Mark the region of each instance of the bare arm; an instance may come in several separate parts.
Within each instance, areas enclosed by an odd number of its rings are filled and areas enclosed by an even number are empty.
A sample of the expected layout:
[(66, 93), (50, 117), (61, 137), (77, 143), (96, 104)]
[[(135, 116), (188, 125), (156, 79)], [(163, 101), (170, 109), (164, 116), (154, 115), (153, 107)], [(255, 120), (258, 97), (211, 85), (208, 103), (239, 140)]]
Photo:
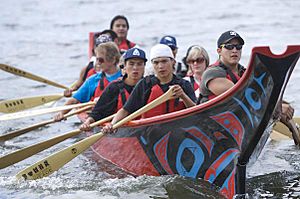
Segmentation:
[(84, 81), (84, 75), (86, 71), (88, 66), (86, 66), (82, 68), (80, 72), (79, 78), (76, 82), (76, 83), (71, 89), (74, 91), (78, 90), (83, 83)]
[[(64, 114), (66, 114), (72, 110), (64, 110), (62, 111), (61, 111), (54, 115), (54, 119), (55, 121), (59, 121), (63, 119)], [(79, 103), (79, 101), (74, 98), (70, 98), (64, 105), (70, 105)]]
[(74, 82), (70, 88), (65, 90), (64, 92), (64, 96), (66, 97), (70, 97), (72, 96), (72, 92), (78, 90), (84, 82), (84, 76), (88, 66), (86, 66), (82, 68), (80, 72), (79, 78), (75, 83)]
[(234, 83), (229, 80), (226, 78), (216, 78), (211, 80), (207, 83), (207, 85), (208, 89), (214, 94), (218, 96), (219, 95), (230, 89), (230, 88), (234, 86)]

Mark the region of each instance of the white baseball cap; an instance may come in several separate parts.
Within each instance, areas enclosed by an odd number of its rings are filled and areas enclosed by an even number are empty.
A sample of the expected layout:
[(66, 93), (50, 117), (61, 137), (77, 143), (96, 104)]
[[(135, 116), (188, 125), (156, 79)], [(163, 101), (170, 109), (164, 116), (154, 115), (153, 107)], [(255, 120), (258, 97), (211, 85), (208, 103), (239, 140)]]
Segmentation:
[(151, 48), (150, 53), (150, 60), (153, 60), (154, 58), (163, 57), (168, 57), (174, 59), (174, 56), (170, 47), (164, 44), (157, 44)]

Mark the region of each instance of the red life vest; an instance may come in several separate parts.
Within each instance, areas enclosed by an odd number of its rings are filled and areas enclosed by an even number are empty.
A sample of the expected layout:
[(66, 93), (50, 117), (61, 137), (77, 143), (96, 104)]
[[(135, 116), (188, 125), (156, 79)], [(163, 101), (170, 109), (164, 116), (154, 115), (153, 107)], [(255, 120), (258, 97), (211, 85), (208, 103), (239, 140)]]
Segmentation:
[[(226, 71), (226, 78), (231, 81), (235, 84), (236, 84), (241, 77), (233, 71), (227, 67), (222, 63), (219, 61), (218, 61), (215, 63), (208, 67), (214, 67), (218, 66), (222, 68)], [(240, 75), (242, 76), (245, 70), (244, 66), (238, 65), (238, 70), (239, 70), (241, 74)], [(208, 100), (215, 98), (218, 95), (216, 95), (212, 93), (208, 95)]]
[(118, 46), (119, 50), (121, 51), (125, 51), (135, 46), (136, 44), (132, 42), (131, 42), (128, 40), (124, 39)]
[(94, 101), (94, 99), (100, 97), (102, 94), (104, 90), (109, 84), (110, 83), (105, 76), (105, 74), (103, 73), (101, 73), (101, 80), (100, 78), (99, 83), (95, 90), (93, 97), (92, 96), (91, 101)]
[(189, 76), (191, 84), (195, 92), (197, 89), (199, 89), (199, 86), (195, 80), (194, 76)]
[(87, 78), (88, 78), (93, 75), (97, 73), (95, 69), (96, 68), (92, 68), (88, 71), (86, 79)]
[(119, 110), (123, 107), (127, 100), (130, 94), (124, 87), (124, 83), (123, 81), (119, 81), (119, 82), (118, 86), (120, 90), (118, 98), (117, 111)]
[[(172, 99), (159, 105), (147, 112), (142, 115), (142, 118), (147, 118), (163, 114), (177, 111), (186, 108), (183, 102), (178, 100), (180, 99), (178, 98), (176, 99)], [(147, 103), (149, 103), (164, 94), (164, 93), (159, 84), (156, 84), (152, 86), (149, 98), (148, 99)]]

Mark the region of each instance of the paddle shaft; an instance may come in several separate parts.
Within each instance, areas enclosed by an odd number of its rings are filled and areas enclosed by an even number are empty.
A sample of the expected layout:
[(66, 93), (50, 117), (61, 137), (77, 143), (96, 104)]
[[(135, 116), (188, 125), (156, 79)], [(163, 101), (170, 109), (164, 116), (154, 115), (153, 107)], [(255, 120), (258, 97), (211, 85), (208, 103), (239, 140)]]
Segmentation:
[[(16, 176), (17, 178), (32, 179), (36, 179), (44, 177), (49, 175), (58, 170), (62, 167), (67, 163), (80, 154), (105, 135), (101, 132), (96, 134), (82, 140), (56, 153), (51, 155), (44, 159), (30, 166), (19, 172)], [(171, 87), (166, 93), (148, 104), (130, 115), (113, 125), (113, 129), (117, 128), (133, 119), (155, 107), (160, 104), (170, 99), (173, 94)]]
[(33, 74), (17, 68), (15, 67), (4, 64), (0, 64), (0, 69), (2, 69), (2, 70), (10, 73), (16, 75), (20, 76), (36, 81), (41, 82), (46, 84), (51, 85), (55, 87), (66, 89), (68, 89), (69, 88), (65, 86), (55, 82), (47, 79), (43, 77), (39, 76)]
[[(51, 120), (48, 120), (32, 125), (28, 127), (23, 128), (0, 136), (0, 142), (6, 141), (18, 136), (22, 135), (33, 130), (38, 128), (49, 124), (57, 122), (53, 119), (49, 119)], [(91, 106), (87, 106), (85, 107), (84, 107), (72, 112), (70, 112), (64, 115), (64, 118), (67, 118), (74, 115), (90, 109), (93, 107)]]
[[(5, 155), (0, 158), (0, 169), (2, 169), (21, 161), (46, 149), (67, 139), (77, 135), (81, 132), (79, 128), (75, 130), (71, 131), (59, 136), (50, 139), (24, 148), (13, 152), (9, 154)], [(89, 126), (93, 127), (97, 126), (103, 123), (110, 121), (114, 116), (114, 114), (103, 119), (93, 123)]]
[(60, 111), (65, 110), (69, 110), (75, 108), (77, 108), (89, 105), (93, 105), (96, 103), (94, 102), (86, 102), (88, 103), (75, 104), (71, 105), (67, 105), (59, 107), (48, 108), (42, 109), (25, 111), (16, 113), (12, 113), (3, 115), (0, 116), (0, 121), (8, 120), (17, 119), (25, 117), (29, 117), (39, 115), (51, 113)]

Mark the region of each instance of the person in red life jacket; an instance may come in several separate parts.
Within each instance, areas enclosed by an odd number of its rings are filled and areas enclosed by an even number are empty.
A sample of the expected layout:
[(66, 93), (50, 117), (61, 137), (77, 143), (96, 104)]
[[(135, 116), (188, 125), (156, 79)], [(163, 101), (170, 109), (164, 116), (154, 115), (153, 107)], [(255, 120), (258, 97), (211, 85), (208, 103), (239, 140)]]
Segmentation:
[(113, 119), (111, 123), (107, 124), (103, 129), (104, 133), (112, 132), (112, 125), (154, 100), (160, 96), (164, 93), (168, 91), (169, 87), (172, 86), (173, 94), (173, 98), (149, 111), (145, 113), (142, 117), (145, 118), (167, 113), (179, 110), (190, 107), (195, 105), (196, 98), (193, 90), (189, 82), (178, 77), (173, 74), (174, 56), (170, 48), (163, 44), (158, 44), (151, 48), (150, 55), (150, 59), (155, 72), (155, 76), (148, 76), (144, 78), (138, 82), (124, 106), (118, 111), (116, 115)]
[[(234, 86), (243, 74), (245, 70), (243, 66), (239, 64), (240, 58), (241, 58), (242, 48), (244, 44), (244, 41), (239, 34), (234, 31), (230, 30), (223, 33), (219, 38), (217, 42), (217, 51), (219, 55), (219, 60), (214, 64), (208, 67), (203, 74), (200, 86), (201, 97), (200, 101), (201, 103), (209, 100), (223, 93), (229, 89)], [(288, 121), (292, 119), (294, 113), (294, 109), (287, 102), (283, 102), (279, 108), (281, 112), (280, 116), (282, 122), (288, 126)]]
[[(169, 35), (162, 37), (160, 41), (160, 44), (164, 44), (170, 47), (174, 56), (174, 59), (176, 59), (176, 57), (178, 50), (177, 42), (175, 37), (170, 35)], [(187, 68), (180, 62), (175, 61), (177, 62), (174, 65), (174, 74), (175, 74), (179, 77), (183, 78), (186, 74), (187, 70)]]
[(196, 98), (200, 93), (200, 89), (199, 89), (202, 76), (202, 75), (205, 70), (209, 65), (209, 56), (206, 50), (202, 47), (197, 45), (192, 45), (194, 46), (189, 47), (187, 51), (186, 55), (183, 59), (185, 63), (191, 71), (191, 75), (190, 75), (183, 78), (190, 82), (195, 92)]
[[(119, 61), (120, 55), (118, 48), (114, 42), (108, 42), (100, 44), (95, 50), (96, 56), (96, 65), (101, 68), (101, 72), (94, 75), (88, 78), (80, 88), (65, 104), (66, 105), (81, 103), (84, 103), (93, 100), (100, 97), (102, 93), (109, 83), (121, 77), (121, 72), (117, 65)], [(53, 117), (57, 121), (63, 119), (63, 115), (70, 111), (66, 110), (58, 113)]]
[(110, 25), (110, 29), (114, 31), (117, 35), (118, 37), (116, 42), (118, 46), (121, 53), (122, 54), (127, 50), (134, 47), (136, 44), (132, 42), (127, 39), (129, 27), (129, 25), (128, 21), (126, 17), (121, 15), (116, 15), (111, 21)]
[(132, 91), (137, 82), (143, 77), (145, 68), (146, 61), (147, 61), (145, 52), (138, 48), (131, 48), (123, 55), (125, 64), (124, 68), (125, 74), (122, 79), (113, 82), (106, 88), (101, 96), (98, 101), (87, 120), (79, 128), (86, 131), (91, 130), (90, 124), (94, 122), (109, 116), (115, 113), (122, 108)]
[(117, 37), (117, 34), (111, 30), (107, 29), (108, 30), (103, 30), (102, 32), (95, 34), (94, 48), (93, 47), (92, 53), (93, 51), (93, 56), (91, 57), (89, 62), (86, 66), (81, 69), (79, 78), (76, 82), (70, 89), (66, 89), (64, 92), (64, 96), (66, 97), (70, 97), (74, 91), (78, 90), (87, 78), (101, 71), (101, 69), (96, 67), (98, 66), (96, 64), (96, 59), (94, 50), (96, 47), (102, 43), (105, 43), (111, 41), (115, 41)]
[(219, 60), (215, 63), (207, 68), (203, 73), (201, 82), (200, 87), (201, 99), (200, 101), (201, 103), (213, 98), (223, 93), (229, 89), (234, 86), (234, 85), (240, 78), (244, 74), (245, 68), (241, 65), (239, 63), (241, 56), (242, 48), (244, 44), (244, 40), (240, 36), (239, 34), (234, 31), (227, 31), (222, 34), (219, 38), (217, 42), (217, 47), (218, 45), (217, 51), (219, 55)]

